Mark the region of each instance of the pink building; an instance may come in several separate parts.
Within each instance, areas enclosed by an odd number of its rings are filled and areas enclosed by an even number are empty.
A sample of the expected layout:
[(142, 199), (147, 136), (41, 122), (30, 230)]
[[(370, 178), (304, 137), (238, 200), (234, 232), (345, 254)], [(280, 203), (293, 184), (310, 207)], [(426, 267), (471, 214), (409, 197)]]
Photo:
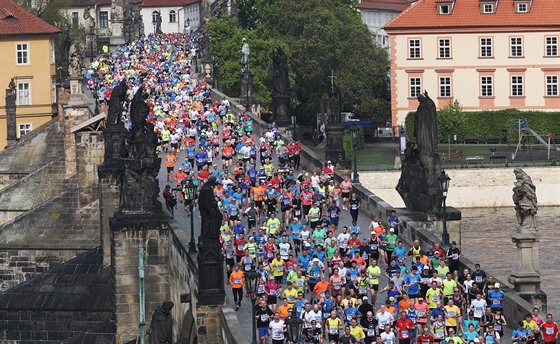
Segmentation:
[(416, 95), (426, 89), (439, 108), (457, 99), (465, 111), (514, 108), (527, 110), (560, 111), (560, 95), (559, 91), (560, 65), (559, 43), (560, 35), (560, 3), (556, 0), (420, 0), (388, 23), (384, 28), (390, 37), (392, 125), (402, 124), (408, 112), (415, 110), (418, 104)]

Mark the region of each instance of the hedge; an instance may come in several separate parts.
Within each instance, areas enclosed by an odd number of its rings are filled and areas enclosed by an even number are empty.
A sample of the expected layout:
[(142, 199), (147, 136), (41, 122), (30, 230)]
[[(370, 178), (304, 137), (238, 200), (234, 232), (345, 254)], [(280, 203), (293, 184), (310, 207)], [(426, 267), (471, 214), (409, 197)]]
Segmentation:
[[(346, 158), (353, 158), (353, 142), (352, 135), (349, 129), (345, 130), (344, 129), (343, 138), (343, 150), (344, 148)], [(358, 126), (358, 136), (357, 149), (361, 149), (363, 147), (364, 141), (364, 129), (362, 126)]]
[[(508, 109), (506, 110), (492, 111), (488, 110), (482, 111), (461, 111), (457, 114), (464, 117), (459, 127), (451, 133), (444, 133), (440, 131), (442, 117), (437, 115), (438, 127), (438, 138), (440, 143), (447, 143), (449, 134), (453, 137), (456, 133), (458, 141), (462, 142), (464, 136), (472, 136), (479, 137), (483, 142), (487, 137), (494, 136), (501, 137), (504, 143), (509, 139), (513, 143), (517, 143), (518, 135), (517, 128), (512, 127), (512, 124), (515, 119), (523, 118), (527, 119), (528, 126), (538, 134), (546, 141), (548, 133), (552, 132), (554, 136), (560, 136), (560, 112), (526, 111), (522, 111), (515, 109)], [(415, 112), (410, 112), (407, 116), (405, 121), (408, 140), (415, 140), (414, 133), (414, 118)]]

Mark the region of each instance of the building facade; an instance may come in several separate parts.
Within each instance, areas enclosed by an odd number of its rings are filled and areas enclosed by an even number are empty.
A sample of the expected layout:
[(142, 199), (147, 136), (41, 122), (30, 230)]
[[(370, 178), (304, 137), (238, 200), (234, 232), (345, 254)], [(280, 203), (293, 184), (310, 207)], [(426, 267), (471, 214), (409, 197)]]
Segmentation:
[(45, 22), (10, 0), (0, 0), (0, 150), (5, 148), (7, 142), (5, 98), (6, 94), (6, 89), (13, 77), (16, 87), (16, 123), (17, 136), (19, 137), (49, 121), (57, 112), (56, 105), (57, 101), (55, 55), (54, 37), (60, 33), (59, 29)]
[(393, 125), (403, 124), (407, 114), (418, 107), (417, 95), (426, 90), (439, 108), (457, 100), (465, 111), (509, 109), (556, 111), (560, 110), (560, 94), (558, 88), (560, 73), (560, 56), (558, 47), (560, 36), (560, 8), (556, 0), (420, 0), (386, 25), (385, 29), (390, 36), (391, 86), (392, 117)]
[(157, 16), (159, 15), (161, 19), (161, 31), (164, 33), (187, 33), (191, 31), (195, 31), (200, 27), (202, 18), (201, 11), (201, 0), (144, 0), (141, 12), (144, 24), (144, 31), (147, 35), (156, 31)]
[(367, 25), (375, 41), (381, 46), (388, 49), (390, 43), (389, 36), (384, 30), (384, 26), (392, 19), (404, 10), (411, 4), (411, 0), (361, 0), (358, 5), (358, 9), (362, 17), (363, 22)]

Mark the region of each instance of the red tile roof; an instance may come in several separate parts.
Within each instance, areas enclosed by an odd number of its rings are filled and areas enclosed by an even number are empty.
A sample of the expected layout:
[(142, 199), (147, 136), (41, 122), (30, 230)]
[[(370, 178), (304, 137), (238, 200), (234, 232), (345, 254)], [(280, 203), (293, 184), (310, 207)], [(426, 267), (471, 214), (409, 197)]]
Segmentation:
[(358, 6), (358, 9), (365, 10), (389, 10), (399, 12), (401, 12), (409, 6), (411, 2), (416, 0), (362, 0)]
[(111, 0), (72, 0), (70, 4), (70, 7), (90, 7), (92, 8), (96, 6), (94, 5), (103, 6), (110, 6), (112, 2)]
[(62, 32), (57, 28), (49, 24), (26, 10), (22, 7), (10, 0), (0, 0), (0, 36), (32, 35), (55, 34)]
[(179, 6), (184, 6), (196, 3), (201, 2), (201, 0), (144, 0), (143, 3), (143, 7), (160, 7)]
[(527, 13), (515, 13), (514, 0), (499, 0), (495, 14), (481, 14), (479, 0), (456, 0), (452, 14), (446, 15), (439, 15), (435, 0), (420, 0), (392, 20), (385, 26), (386, 30), (406, 29), (451, 28), (517, 27), (540, 27), (545, 26), (549, 27), (560, 26), (560, 4), (558, 0), (533, 0), (531, 11)]

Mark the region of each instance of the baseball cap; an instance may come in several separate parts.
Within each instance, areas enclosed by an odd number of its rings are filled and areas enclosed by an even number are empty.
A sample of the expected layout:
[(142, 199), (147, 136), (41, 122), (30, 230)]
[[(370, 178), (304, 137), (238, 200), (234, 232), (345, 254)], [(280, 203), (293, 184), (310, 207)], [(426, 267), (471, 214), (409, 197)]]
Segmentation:
[(367, 296), (363, 296), (362, 300), (369, 300)]
[(391, 296), (389, 299), (389, 301), (395, 301), (395, 298)]
[(500, 288), (500, 283), (495, 283), (494, 286), (494, 288)]
[(423, 268), (423, 270), (429, 270), (429, 266), (425, 265)]
[(254, 237), (252, 236), (248, 238), (250, 239), (248, 240), (254, 240)]
[(394, 232), (396, 230), (394, 228), (390, 228), (390, 232)]

